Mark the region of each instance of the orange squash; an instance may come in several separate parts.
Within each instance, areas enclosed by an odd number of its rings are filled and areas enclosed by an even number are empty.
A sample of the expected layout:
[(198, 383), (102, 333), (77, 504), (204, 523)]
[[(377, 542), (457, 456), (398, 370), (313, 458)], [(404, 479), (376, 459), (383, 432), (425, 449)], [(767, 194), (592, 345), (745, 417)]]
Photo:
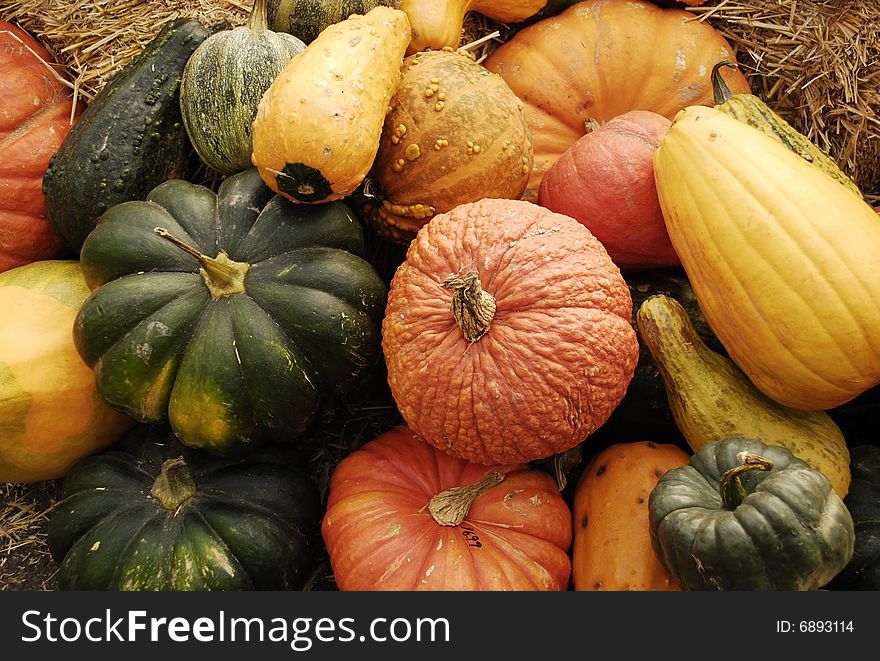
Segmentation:
[(575, 590), (658, 591), (679, 590), (677, 584), (655, 555), (650, 537), (648, 499), (660, 476), (670, 469), (686, 465), (690, 456), (676, 445), (642, 441), (612, 445), (594, 456), (583, 471), (574, 494), (573, 578)]
[[(717, 61), (733, 59), (733, 50), (724, 38), (707, 23), (696, 21), (693, 15), (679, 9), (664, 9), (643, 0), (587, 0), (571, 7), (557, 16), (546, 18), (522, 30), (491, 54), (485, 62), (486, 68), (501, 75), (525, 105), (524, 112), (530, 128), (534, 154), (533, 170), (524, 198), (535, 199), (543, 174), (585, 131), (591, 119), (602, 123), (631, 110), (650, 110), (671, 120), (678, 110), (690, 105), (714, 105), (711, 72)], [(746, 79), (738, 70), (724, 70), (724, 79), (733, 93), (750, 91)]]
[(72, 98), (69, 90), (54, 76), (51, 68), (53, 61), (47, 50), (27, 33), (11, 23), (0, 20), (0, 138), (0, 272), (34, 261), (49, 259), (63, 255), (64, 249), (61, 239), (46, 219), (45, 201), (42, 191), (42, 180), (50, 159), (70, 131)]

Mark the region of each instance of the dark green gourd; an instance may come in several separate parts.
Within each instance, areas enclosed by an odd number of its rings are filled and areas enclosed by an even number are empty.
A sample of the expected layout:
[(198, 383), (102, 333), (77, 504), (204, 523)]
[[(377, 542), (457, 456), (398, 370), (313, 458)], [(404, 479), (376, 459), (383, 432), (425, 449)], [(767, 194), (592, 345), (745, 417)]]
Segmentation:
[(276, 31), (293, 34), (307, 44), (314, 40), (321, 31), (330, 25), (343, 21), (353, 14), (364, 14), (376, 6), (383, 5), (397, 8), (401, 0), (267, 0), (267, 16), (269, 28)]
[(155, 187), (167, 179), (180, 176), (190, 149), (180, 112), (179, 95), (180, 79), (187, 61), (196, 48), (210, 35), (210, 31), (194, 19), (183, 18), (169, 21), (139, 55), (122, 69), (98, 92), (53, 158), (44, 176), (43, 184), (48, 218), (67, 244), (77, 252), (102, 214), (116, 204), (131, 200), (142, 200)]
[(246, 25), (216, 33), (204, 41), (195, 51), (187, 64), (181, 81), (180, 104), (185, 128), (198, 155), (207, 165), (224, 174), (233, 174), (251, 167), (252, 136), (251, 127), (261, 96), (290, 59), (305, 49), (305, 44), (293, 35), (267, 30), (266, 13), (266, 0), (256, 0)]

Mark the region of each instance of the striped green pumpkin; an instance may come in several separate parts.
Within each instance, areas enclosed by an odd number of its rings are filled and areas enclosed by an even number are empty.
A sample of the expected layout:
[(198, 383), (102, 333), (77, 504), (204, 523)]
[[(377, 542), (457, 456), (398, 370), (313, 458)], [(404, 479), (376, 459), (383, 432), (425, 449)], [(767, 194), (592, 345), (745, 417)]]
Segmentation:
[(252, 136), (251, 127), (261, 96), (291, 58), (304, 50), (305, 44), (293, 35), (275, 32), (267, 28), (266, 0), (256, 0), (246, 25), (216, 33), (204, 41), (195, 51), (186, 65), (181, 82), (180, 101), (185, 128), (198, 155), (210, 167), (226, 175), (237, 173), (251, 167)]
[(400, 0), (267, 0), (267, 17), (269, 28), (276, 31), (288, 33), (296, 36), (307, 44), (314, 40), (321, 31), (330, 25), (343, 21), (353, 14), (364, 14), (379, 5), (390, 6), (396, 8), (400, 5)]

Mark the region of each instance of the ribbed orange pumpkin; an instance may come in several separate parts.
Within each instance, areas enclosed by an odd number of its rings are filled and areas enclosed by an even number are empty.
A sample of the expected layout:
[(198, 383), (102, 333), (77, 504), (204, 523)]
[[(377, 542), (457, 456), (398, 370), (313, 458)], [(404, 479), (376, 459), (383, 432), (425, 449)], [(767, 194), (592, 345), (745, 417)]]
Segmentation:
[(378, 437), (344, 459), (333, 473), (322, 533), (337, 585), (342, 590), (449, 591), (502, 590), (559, 591), (568, 588), (571, 566), (567, 552), (571, 543), (571, 515), (553, 479), (546, 473), (523, 465), (486, 467), (454, 458), (424, 443), (405, 426), (400, 426)]
[(573, 578), (575, 590), (652, 591), (678, 590), (678, 586), (656, 556), (651, 542), (648, 512), (648, 499), (660, 476), (670, 469), (686, 465), (691, 456), (676, 445), (641, 441), (612, 445), (594, 456), (585, 468), (577, 485), (574, 498)]
[[(585, 125), (591, 119), (602, 123), (631, 110), (649, 110), (671, 119), (679, 109), (692, 105), (714, 105), (711, 77), (712, 68), (720, 60), (733, 60), (733, 51), (725, 39), (707, 23), (697, 21), (693, 15), (679, 9), (664, 9), (642, 0), (587, 0), (571, 7), (557, 16), (544, 19), (522, 30), (491, 54), (485, 62), (486, 68), (501, 75), (525, 105), (524, 111), (531, 131), (534, 155), (533, 174), (523, 197), (534, 200), (542, 176), (567, 148), (586, 132)], [(750, 91), (746, 79), (738, 70), (725, 70), (724, 78), (733, 93)]]
[(537, 203), (553, 211), (573, 217), (586, 226), (601, 242), (617, 266), (624, 270), (646, 269), (681, 265), (666, 230), (654, 180), (653, 155), (671, 125), (670, 121), (658, 114), (648, 111), (635, 110), (616, 117), (580, 138), (553, 164), (542, 179)]
[(0, 138), (0, 272), (35, 261), (54, 258), (64, 254), (61, 239), (46, 220), (42, 181), (50, 159), (69, 131), (72, 99), (68, 89), (53, 75), (51, 68), (52, 60), (45, 48), (27, 33), (11, 23), (0, 20)]
[(530, 461), (572, 448), (603, 424), (622, 398), (633, 375), (638, 353), (638, 341), (630, 323), (632, 302), (626, 283), (600, 243), (578, 221), (523, 200), (486, 199), (460, 206), (427, 222), (410, 245), (407, 257), (392, 279), (383, 326), (383, 347), (391, 390), (402, 416), (416, 433), (437, 447), (462, 458), (486, 464)]

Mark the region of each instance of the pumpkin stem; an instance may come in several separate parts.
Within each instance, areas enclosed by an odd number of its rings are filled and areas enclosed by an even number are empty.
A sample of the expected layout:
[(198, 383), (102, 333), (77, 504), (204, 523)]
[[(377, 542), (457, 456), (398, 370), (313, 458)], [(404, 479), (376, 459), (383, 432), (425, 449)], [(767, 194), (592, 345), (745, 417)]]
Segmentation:
[(473, 501), (501, 483), (506, 478), (503, 473), (495, 471), (490, 473), (479, 481), (471, 485), (453, 487), (437, 494), (430, 500), (427, 506), (432, 518), (441, 526), (456, 526), (463, 522)]
[(150, 495), (158, 500), (167, 510), (174, 510), (194, 495), (197, 491), (196, 483), (189, 468), (182, 457), (167, 460), (163, 463), (159, 474), (153, 484)]
[(454, 290), (451, 303), (451, 312), (468, 342), (475, 342), (488, 332), (492, 320), (496, 311), (496, 301), (492, 295), (482, 290), (479, 275), (475, 270), (464, 275), (451, 274), (443, 281), (442, 286)]
[(248, 263), (232, 261), (225, 252), (221, 250), (216, 258), (209, 257), (176, 238), (164, 228), (156, 227), (154, 232), (195, 258), (199, 263), (201, 267), (199, 271), (214, 300), (230, 295), (243, 293), (245, 291), (244, 284), (244, 279), (250, 267)]
[(733, 97), (733, 94), (720, 74), (721, 67), (737, 68), (737, 64), (729, 60), (723, 60), (714, 65), (711, 75), (715, 105), (719, 105), (728, 101)]
[(268, 29), (267, 12), (266, 0), (255, 0), (247, 21), (246, 26), (250, 31), (259, 33)]
[(755, 470), (768, 471), (773, 468), (773, 462), (765, 457), (744, 452), (740, 452), (736, 457), (742, 464), (726, 471), (721, 478), (720, 489), (723, 506), (728, 510), (734, 510), (741, 504), (747, 494), (738, 476), (744, 473)]

